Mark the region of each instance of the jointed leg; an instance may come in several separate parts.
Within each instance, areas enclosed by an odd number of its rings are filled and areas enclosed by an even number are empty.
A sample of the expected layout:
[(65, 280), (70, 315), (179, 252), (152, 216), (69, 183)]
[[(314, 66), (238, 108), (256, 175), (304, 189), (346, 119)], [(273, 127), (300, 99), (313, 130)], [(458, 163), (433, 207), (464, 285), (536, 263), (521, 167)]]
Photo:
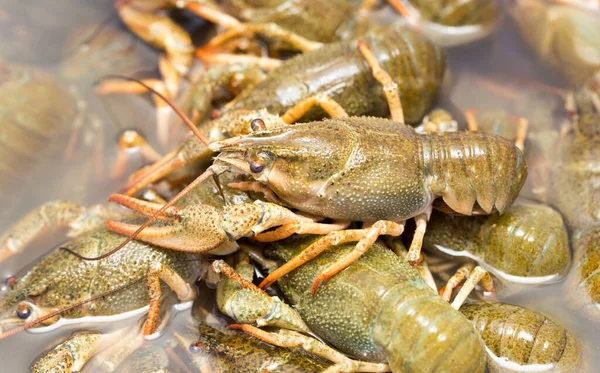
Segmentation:
[(467, 122), (467, 129), (470, 131), (474, 131), (474, 132), (479, 130), (478, 123), (475, 117), (475, 110), (473, 109), (468, 109), (464, 111), (464, 112)]
[(440, 289), (439, 294), (444, 301), (450, 302), (453, 294), (454, 289), (464, 281), (470, 274), (474, 267), (473, 263), (467, 263), (459, 268), (455, 273), (448, 281), (446, 285)]
[(155, 333), (159, 315), (161, 292), (160, 280), (163, 280), (176, 294), (180, 301), (185, 302), (193, 300), (196, 296), (195, 292), (189, 284), (178, 273), (168, 266), (159, 262), (153, 262), (150, 267), (147, 276), (147, 283), (149, 291), (150, 305), (146, 322), (145, 321), (143, 333), (145, 337)]
[[(270, 296), (251, 282), (254, 269), (249, 263), (242, 263), (235, 266), (241, 273), (239, 273), (222, 260), (218, 260), (213, 263), (213, 269), (227, 277), (229, 281), (220, 282), (217, 291), (217, 303), (222, 312), (233, 318), (236, 322), (249, 323), (255, 323), (259, 326), (272, 326), (305, 332), (311, 331), (296, 311), (278, 298)], [(253, 311), (248, 312), (247, 303), (254, 305)]]
[(467, 278), (463, 286), (460, 290), (452, 303), (451, 302), (452, 307), (458, 310), (475, 287), (477, 283), (481, 282), (483, 288), (485, 293), (490, 294), (494, 294), (493, 280), (487, 271), (479, 266), (477, 266), (470, 272), (467, 264), (458, 270), (456, 275), (451, 278), (445, 288), (441, 290), (444, 295), (448, 293), (451, 295), (452, 290), (448, 290), (448, 288), (453, 288), (457, 286), (466, 274)]
[(64, 368), (69, 367), (68, 372), (73, 371), (81, 371), (83, 367), (97, 352), (105, 337), (101, 333), (95, 332), (77, 333), (61, 343), (37, 360), (31, 368), (31, 372), (38, 373), (56, 371), (62, 367)]
[(327, 234), (336, 231), (340, 231), (348, 227), (350, 223), (346, 222), (331, 223), (327, 224), (323, 223), (300, 221), (282, 225), (274, 230), (259, 234), (254, 237), (256, 241), (263, 242), (271, 242), (284, 239), (295, 233), (300, 234)]
[(281, 347), (288, 348), (300, 347), (308, 352), (326, 359), (336, 364), (325, 371), (328, 372), (389, 372), (390, 368), (387, 364), (379, 363), (370, 363), (350, 359), (344, 355), (314, 338), (292, 331), (282, 329), (275, 333), (270, 333), (250, 325), (246, 324), (230, 324), (229, 329), (239, 329), (250, 335), (267, 343)]
[[(428, 285), (432, 289), (437, 292), (437, 287), (435, 281), (431, 272), (427, 262), (424, 258), (414, 267)], [(388, 236), (385, 239), (386, 244), (400, 257), (406, 257), (408, 252), (402, 243), (398, 238)]]
[(370, 248), (380, 235), (387, 235), (398, 236), (402, 234), (404, 230), (404, 225), (389, 221), (378, 221), (370, 227), (364, 236), (360, 240), (352, 251), (346, 256), (339, 261), (330, 266), (318, 275), (312, 287), (312, 293), (315, 294), (317, 288), (320, 283), (330, 278), (344, 269), (357, 260)]
[(379, 235), (391, 235), (396, 236), (401, 235), (404, 229), (404, 225), (388, 221), (379, 221), (369, 228), (353, 230), (334, 231), (319, 239), (305, 249), (298, 255), (268, 275), (259, 286), (264, 289), (286, 274), (312, 259), (329, 247), (348, 242), (358, 241), (355, 249), (339, 262), (331, 266), (318, 276), (313, 287), (313, 294), (320, 282), (329, 278), (337, 273), (358, 259), (375, 241)]
[(368, 63), (376, 80), (382, 84), (390, 110), (392, 120), (404, 123), (404, 117), (402, 105), (400, 99), (398, 86), (387, 72), (380, 65), (376, 57), (366, 44), (358, 41), (358, 47), (361, 53)]
[(73, 202), (60, 200), (48, 202), (39, 206), (30, 212), (18, 221), (3, 234), (0, 238), (0, 262), (11, 256), (23, 251), (25, 247), (44, 232), (48, 230), (63, 227), (68, 227), (72, 224), (86, 215), (87, 209)]
[(196, 51), (196, 56), (203, 62), (207, 64), (250, 64), (258, 66), (263, 69), (268, 70), (272, 70), (279, 67), (283, 63), (281, 60), (262, 56), (242, 55), (227, 53), (221, 53), (209, 51), (205, 51), (203, 48)]
[(431, 209), (428, 210), (430, 211), (419, 215), (415, 217), (416, 224), (416, 228), (406, 259), (413, 266), (417, 264), (422, 260), (421, 249), (424, 235), (426, 231), (427, 223)]
[(190, 2), (185, 6), (190, 10), (206, 19), (218, 24), (229, 30), (235, 30), (227, 32), (226, 36), (216, 36), (213, 40), (209, 41), (203, 49), (208, 50), (216, 48), (225, 42), (236, 37), (257, 33), (262, 34), (272, 39), (282, 41), (292, 46), (293, 48), (303, 52), (319, 48), (324, 44), (309, 40), (299, 35), (284, 29), (274, 23), (243, 23), (223, 12), (212, 7)]
[(319, 95), (314, 95), (302, 100), (296, 104), (285, 113), (282, 116), (282, 120), (288, 124), (296, 122), (314, 106), (318, 105), (333, 118), (344, 117), (348, 117), (348, 115), (341, 105), (325, 94), (317, 94)]
[(154, 163), (161, 159), (160, 155), (136, 130), (126, 130), (121, 136), (119, 140), (117, 159), (111, 175), (113, 178), (120, 177), (124, 174), (126, 169), (128, 156), (127, 154), (130, 149), (137, 148), (144, 161)]

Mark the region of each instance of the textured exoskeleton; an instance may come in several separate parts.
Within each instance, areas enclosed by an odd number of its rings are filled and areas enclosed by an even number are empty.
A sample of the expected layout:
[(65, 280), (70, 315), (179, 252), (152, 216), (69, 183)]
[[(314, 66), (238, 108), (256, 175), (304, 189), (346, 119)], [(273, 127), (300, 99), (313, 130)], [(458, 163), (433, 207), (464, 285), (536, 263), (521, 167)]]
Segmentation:
[[(389, 111), (385, 98), (384, 90), (374, 77), (370, 68), (356, 45), (356, 41), (347, 41), (328, 45), (317, 50), (305, 53), (286, 62), (254, 87), (242, 92), (232, 105), (223, 110), (220, 118), (200, 126), (204, 133), (210, 134), (211, 140), (246, 134), (254, 130), (253, 119), (261, 119), (263, 128), (270, 128), (299, 120), (321, 119), (328, 114), (316, 105), (299, 118), (285, 116), (280, 119), (276, 115), (282, 115), (295, 106), (312, 98), (317, 102), (325, 96), (329, 99), (335, 101), (350, 115), (386, 115)], [(417, 123), (429, 110), (435, 100), (445, 72), (445, 56), (442, 49), (434, 45), (416, 31), (401, 25), (377, 28), (360, 39), (370, 47), (383, 69), (388, 72), (398, 87), (406, 123)], [(148, 169), (136, 175), (127, 186), (127, 194), (131, 195), (143, 187), (167, 175), (175, 169), (203, 158), (212, 153), (196, 137), (190, 136), (181, 147)], [(260, 110), (267, 109), (267, 113)]]
[[(10, 281), (9, 285), (3, 292), (0, 302), (2, 332), (36, 319), (91, 297), (117, 288), (146, 276), (152, 263), (159, 262), (172, 268), (183, 278), (191, 281), (198, 276), (197, 261), (191, 261), (188, 254), (165, 249), (135, 241), (126, 246), (122, 253), (96, 262), (87, 262), (59, 248), (41, 260), (36, 266)], [(46, 325), (53, 324), (62, 319), (73, 320), (88, 316), (101, 316), (116, 315), (142, 308), (149, 303), (148, 290), (145, 281), (116, 293), (67, 311), (42, 323)], [(101, 230), (72, 240), (62, 246), (84, 256), (96, 256), (111, 249), (122, 240), (122, 236), (106, 230)]]
[(551, 208), (543, 205), (519, 203), (510, 207), (501, 215), (496, 214), (485, 216), (469, 217), (453, 216), (434, 211), (428, 224), (428, 229), (423, 241), (423, 247), (428, 250), (438, 250), (452, 256), (461, 256), (473, 259), (503, 281), (510, 283), (537, 284), (549, 283), (561, 280), (570, 268), (570, 250), (567, 232), (560, 214)]
[(531, 310), (517, 306), (499, 303), (475, 302), (463, 305), (459, 311), (471, 320), (475, 328), (480, 334), (486, 346), (488, 370), (493, 373), (542, 372), (546, 373), (579, 372), (582, 365), (582, 355), (580, 343), (576, 337), (562, 326), (543, 315)]
[[(397, 221), (408, 219), (426, 211), (435, 198), (441, 198), (452, 210), (465, 215), (472, 215), (476, 204), (485, 213), (496, 211), (503, 213), (515, 199), (527, 175), (527, 169), (521, 153), (512, 143), (498, 136), (481, 133), (462, 132), (438, 134), (418, 134), (411, 128), (386, 119), (365, 117), (350, 117), (301, 124), (252, 133), (248, 135), (220, 142), (210, 146), (220, 151), (213, 166), (243, 171), (265, 185), (286, 203), (305, 212), (334, 219), (360, 221), (376, 221), (382, 219)], [(258, 171), (252, 163), (259, 159), (264, 165)]]
[[(270, 73), (267, 78), (252, 89), (242, 94), (229, 109), (256, 109), (265, 108), (271, 113), (280, 115), (302, 100), (317, 94), (325, 94), (340, 104), (350, 116), (370, 115), (383, 116), (389, 112), (382, 86), (376, 81), (364, 58), (356, 47), (356, 41), (338, 42), (296, 57)], [(416, 123), (429, 111), (435, 100), (445, 72), (445, 56), (443, 50), (433, 44), (419, 33), (400, 24), (376, 28), (359, 39), (372, 50), (382, 67), (398, 85), (406, 123)], [(314, 108), (301, 118), (306, 121), (323, 118), (326, 114), (318, 108)]]
[[(437, 134), (419, 134), (410, 127), (388, 119), (365, 117), (343, 117), (335, 119), (280, 127), (210, 144), (210, 148), (221, 152), (211, 167), (194, 181), (192, 187), (214, 173), (219, 174), (229, 171), (250, 175), (255, 181), (243, 183), (244, 187), (264, 192), (267, 197), (310, 214), (346, 222), (361, 221), (374, 224), (367, 229), (340, 231), (339, 224), (303, 224), (298, 215), (282, 211), (265, 219), (258, 217), (259, 229), (251, 228), (252, 233), (260, 233), (267, 227), (282, 225), (281, 230), (266, 235), (270, 241), (284, 238), (296, 232), (309, 233), (332, 233), (308, 249), (312, 254), (303, 254), (279, 272), (272, 273), (260, 287), (267, 286), (280, 276), (317, 255), (328, 247), (342, 242), (358, 241), (357, 249), (340, 263), (335, 263), (318, 281), (331, 277), (364, 253), (379, 235), (402, 235), (404, 221), (415, 216), (422, 239), (433, 201), (439, 198), (453, 211), (466, 215), (481, 213), (504, 212), (515, 199), (525, 180), (527, 169), (520, 150), (512, 143), (498, 136), (480, 133), (464, 132)], [(223, 237), (223, 227), (231, 221), (214, 215), (209, 219)], [(417, 236), (409, 252), (411, 263), (418, 260), (421, 243)], [(117, 231), (138, 236), (150, 221), (137, 230), (135, 226), (127, 226)], [(182, 244), (179, 250), (199, 250), (192, 245), (188, 247)], [(252, 227), (257, 217), (248, 217), (247, 221)], [(156, 218), (162, 210), (153, 209)], [(173, 212), (177, 218), (182, 217), (179, 212)]]
[(589, 319), (600, 320), (600, 224), (583, 230), (577, 231), (572, 239), (574, 252), (574, 265), (568, 280), (567, 288), (569, 293), (569, 297), (574, 305), (585, 314)]
[[(345, 353), (369, 361), (388, 361), (392, 372), (484, 372), (483, 346), (475, 331), (463, 317), (428, 287), (417, 272), (390, 250), (376, 243), (364, 256), (329, 281), (313, 296), (310, 291), (314, 280), (320, 271), (352, 250), (352, 245), (345, 244), (331, 248), (314, 260), (283, 277), (278, 282), (284, 294), (315, 333)], [(297, 236), (273, 245), (272, 255), (283, 261), (287, 261), (309, 245), (316, 238)]]

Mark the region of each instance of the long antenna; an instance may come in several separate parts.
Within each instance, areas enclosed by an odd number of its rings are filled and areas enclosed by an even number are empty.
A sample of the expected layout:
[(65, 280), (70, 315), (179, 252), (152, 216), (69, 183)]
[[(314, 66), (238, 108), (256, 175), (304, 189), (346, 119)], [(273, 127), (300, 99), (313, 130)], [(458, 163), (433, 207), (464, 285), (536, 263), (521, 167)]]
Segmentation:
[(140, 80), (135, 78), (119, 75), (108, 75), (101, 78), (97, 83), (109, 79), (119, 79), (131, 81), (135, 82), (141, 85), (160, 98), (171, 107), (184, 122), (196, 137), (206, 145), (208, 146), (210, 142), (207, 137), (198, 130), (198, 129), (188, 117), (170, 100), (160, 93)]
[[(133, 234), (129, 235), (125, 241), (120, 244), (114, 249), (98, 257), (85, 257), (67, 248), (60, 248), (83, 260), (94, 261), (103, 259), (117, 252), (130, 242), (142, 231), (151, 224), (165, 211), (172, 206), (199, 184), (205, 180), (210, 176), (214, 174), (213, 170), (209, 168), (188, 185), (174, 197), (159, 209), (153, 216), (140, 226)], [(210, 142), (196, 127), (186, 115), (174, 104), (167, 98), (152, 88), (141, 81), (135, 78), (118, 75), (109, 75), (100, 79), (122, 79), (135, 82), (143, 86), (166, 102), (178, 115), (196, 136), (207, 146)]]
[(26, 330), (36, 325), (61, 314), (62, 313), (81, 306), (85, 304), (110, 295), (123, 290), (136, 284), (141, 282), (146, 277), (141, 277), (134, 281), (118, 287), (114, 289), (100, 294), (82, 301), (76, 303), (72, 305), (56, 311), (50, 313), (42, 317), (0, 334), (0, 340), (7, 338), (22, 331)]
[(172, 206), (199, 184), (205, 180), (210, 176), (213, 175), (213, 170), (208, 169), (200, 175), (191, 183), (187, 186), (158, 210), (152, 217), (145, 222), (132, 234), (114, 249), (98, 257), (85, 257), (67, 248), (60, 248), (81, 259), (89, 261), (94, 261), (103, 259), (117, 252), (134, 239), (142, 231), (152, 223), (165, 211)]

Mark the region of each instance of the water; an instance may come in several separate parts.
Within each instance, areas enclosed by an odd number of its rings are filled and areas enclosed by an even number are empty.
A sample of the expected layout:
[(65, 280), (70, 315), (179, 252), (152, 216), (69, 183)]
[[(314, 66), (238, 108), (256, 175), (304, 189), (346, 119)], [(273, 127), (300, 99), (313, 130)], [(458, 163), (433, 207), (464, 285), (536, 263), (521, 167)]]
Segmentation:
[[(116, 157), (115, 138), (124, 128), (134, 128), (144, 133), (154, 145), (164, 152), (156, 143), (152, 103), (147, 97), (127, 96), (110, 97), (100, 101), (91, 94), (95, 79), (68, 80), (60, 71), (60, 64), (72, 57), (77, 49), (66, 45), (76, 30), (88, 25), (87, 32), (91, 35), (97, 26), (103, 22), (129, 38), (132, 47), (139, 56), (135, 63), (104, 73), (136, 74), (140, 76), (156, 76), (157, 52), (129, 35), (118, 22), (112, 8), (112, 0), (84, 0), (40, 1), (34, 7), (10, 0), (0, 0), (0, 34), (4, 35), (0, 48), (0, 59), (5, 62), (23, 65), (53, 74), (68, 89), (74, 87), (86, 99), (99, 124), (99, 132), (85, 127), (76, 152), (67, 160), (61, 152), (55, 152), (41, 158), (33, 168), (19, 170), (26, 176), (17, 183), (18, 187), (0, 196), (0, 231), (4, 230), (19, 217), (40, 203), (54, 199), (70, 199), (85, 205), (101, 202), (123, 185), (124, 178), (110, 179), (108, 175)], [(513, 115), (528, 117), (531, 121), (530, 132), (535, 135), (558, 129), (562, 121), (562, 100), (551, 93), (540, 92), (537, 85), (527, 83), (536, 81), (561, 88), (567, 87), (562, 78), (543, 66), (532, 51), (524, 45), (509, 18), (505, 17), (498, 31), (483, 42), (448, 50), (450, 74), (439, 105), (448, 109), (464, 124), (463, 111), (472, 107), (482, 111), (502, 110)], [(499, 300), (528, 307), (547, 314), (576, 334), (584, 343), (589, 366), (600, 366), (600, 331), (597, 324), (586, 319), (567, 305), (564, 284), (560, 284), (499, 294)], [(0, 357), (5, 371), (23, 372), (39, 354), (85, 326), (73, 325), (45, 334), (20, 333), (0, 343)], [(8, 277), (54, 247), (41, 240), (32, 248), (0, 265), (0, 277)], [(90, 328), (107, 331), (133, 323), (136, 318), (109, 325), (95, 324)], [(173, 325), (180, 326), (190, 323), (189, 310), (176, 315)], [(68, 133), (51, 139), (64, 147), (68, 140)], [(523, 196), (532, 197), (532, 186), (529, 182), (523, 190)], [(130, 163), (131, 169), (141, 166), (141, 160), (134, 156)], [(95, 165), (94, 151), (98, 151), (103, 164)]]

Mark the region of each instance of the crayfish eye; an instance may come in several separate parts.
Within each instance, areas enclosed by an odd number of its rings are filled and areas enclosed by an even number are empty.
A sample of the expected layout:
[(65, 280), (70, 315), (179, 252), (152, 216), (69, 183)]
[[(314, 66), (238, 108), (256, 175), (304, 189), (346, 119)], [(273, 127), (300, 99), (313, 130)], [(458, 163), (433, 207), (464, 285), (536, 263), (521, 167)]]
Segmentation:
[(0, 292), (5, 291), (6, 291), (13, 286), (16, 281), (16, 277), (14, 276), (9, 276), (0, 287)]
[(250, 126), (252, 131), (257, 131), (266, 129), (266, 126), (263, 120), (259, 118), (256, 118), (252, 120)]
[(191, 343), (189, 347), (189, 351), (193, 354), (199, 353), (204, 351), (206, 348), (204, 343), (200, 341), (196, 341), (196, 342)]
[(24, 320), (28, 319), (31, 314), (31, 309), (28, 305), (24, 304), (20, 304), (22, 305), (19, 305), (16, 313), (18, 318)]
[(265, 163), (261, 160), (255, 160), (257, 161), (252, 161), (250, 164), (250, 168), (251, 172), (255, 173), (259, 173), (263, 171), (265, 167)]

